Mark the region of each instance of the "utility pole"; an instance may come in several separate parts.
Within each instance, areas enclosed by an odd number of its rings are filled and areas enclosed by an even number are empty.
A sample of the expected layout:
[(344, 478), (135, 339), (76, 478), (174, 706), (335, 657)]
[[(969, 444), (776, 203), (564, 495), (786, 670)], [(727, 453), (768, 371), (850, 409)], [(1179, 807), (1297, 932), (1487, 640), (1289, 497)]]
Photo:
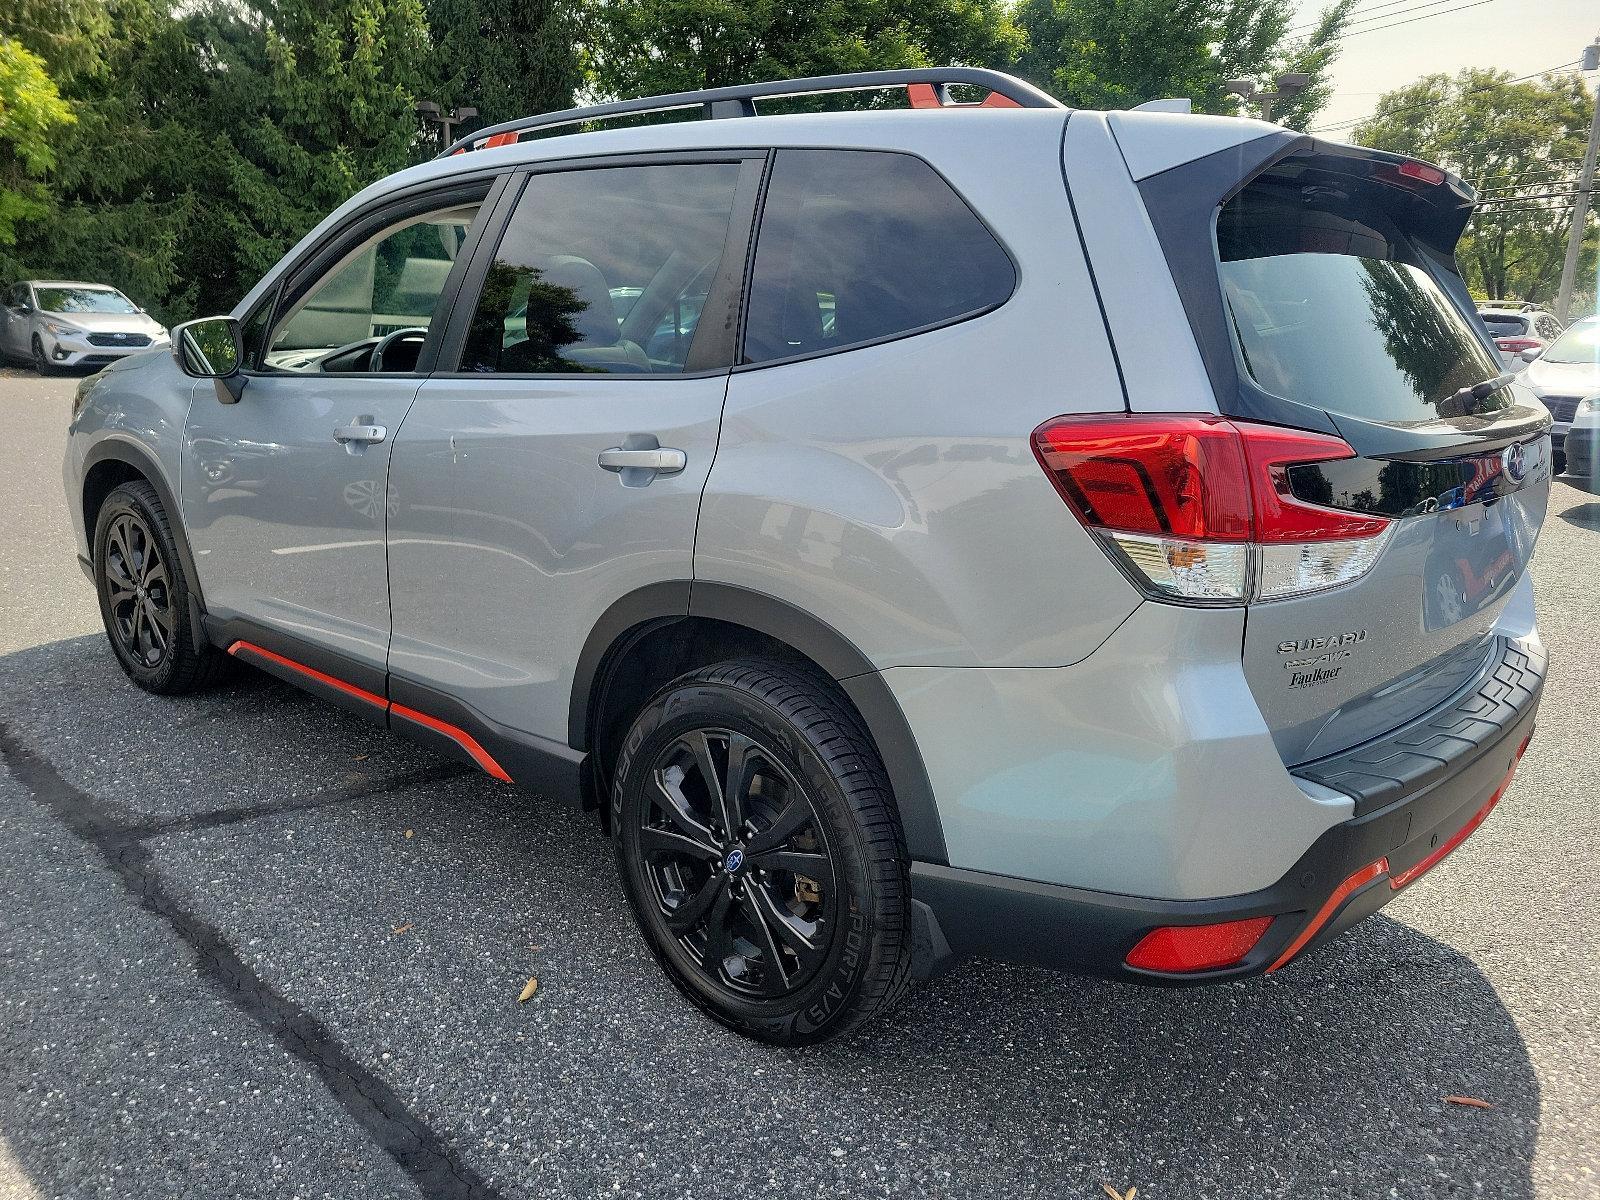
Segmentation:
[(445, 113), (437, 102), (423, 100), (415, 103), (415, 111), (424, 121), (439, 125), (441, 130), (441, 148), (445, 148), (452, 144), (454, 127), (478, 115), (476, 107), (464, 106)]
[(1311, 84), (1310, 74), (1294, 72), (1279, 75), (1275, 81), (1275, 91), (1259, 91), (1256, 82), (1250, 79), (1237, 79), (1225, 81), (1226, 92), (1238, 95), (1247, 104), (1253, 101), (1260, 104), (1260, 120), (1270, 121), (1273, 106), (1277, 101), (1291, 99), (1305, 90)]
[[(1597, 95), (1571, 220), (1568, 244), (1554, 314), (1564, 325), (1567, 321), (1580, 253), (1587, 226), (1595, 172), (1597, 152), (1600, 148), (1600, 95)], [(1600, 34), (1582, 53), (1581, 71), (1593, 71), (1600, 67)]]

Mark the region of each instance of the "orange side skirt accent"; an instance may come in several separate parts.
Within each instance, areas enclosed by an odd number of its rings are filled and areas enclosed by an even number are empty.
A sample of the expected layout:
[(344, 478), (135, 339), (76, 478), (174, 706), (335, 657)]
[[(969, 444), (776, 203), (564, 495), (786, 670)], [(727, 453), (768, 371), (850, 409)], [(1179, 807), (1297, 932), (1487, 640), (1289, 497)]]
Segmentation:
[(238, 656), (241, 650), (270, 661), (396, 715), (445, 735), (462, 747), (479, 767), (494, 778), (507, 783), (513, 782), (512, 778), (475, 738), (463, 729), (408, 707), (393, 703), (387, 699), (247, 641), (237, 640), (228, 647), (229, 655)]

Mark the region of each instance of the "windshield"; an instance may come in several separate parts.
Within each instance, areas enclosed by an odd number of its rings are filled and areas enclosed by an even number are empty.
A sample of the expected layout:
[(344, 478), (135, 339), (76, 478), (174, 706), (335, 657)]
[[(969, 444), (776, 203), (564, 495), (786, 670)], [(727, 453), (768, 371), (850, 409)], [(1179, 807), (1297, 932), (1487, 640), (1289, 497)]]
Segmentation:
[(51, 286), (34, 288), (38, 304), (43, 311), (66, 314), (81, 313), (130, 314), (138, 312), (137, 307), (118, 291), (108, 288)]
[(1503, 367), (1405, 237), (1383, 213), (1344, 192), (1306, 187), (1268, 172), (1221, 209), (1217, 229), (1220, 271), (1231, 324), (1246, 371), (1266, 391), (1337, 414), (1388, 422), (1421, 422), (1497, 411), (1511, 403), (1506, 388), (1475, 398), (1468, 389), (1500, 375)]
[(1578, 321), (1543, 351), (1542, 358), (1546, 362), (1570, 364), (1585, 363), (1600, 363), (1600, 317)]

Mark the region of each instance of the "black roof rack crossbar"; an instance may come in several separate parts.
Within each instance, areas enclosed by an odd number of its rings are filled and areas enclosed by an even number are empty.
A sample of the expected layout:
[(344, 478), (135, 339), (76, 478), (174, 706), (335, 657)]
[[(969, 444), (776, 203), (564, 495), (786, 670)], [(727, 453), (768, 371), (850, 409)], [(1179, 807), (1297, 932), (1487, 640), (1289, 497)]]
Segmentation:
[(504, 122), (469, 133), (447, 147), (438, 158), (479, 147), (492, 138), (503, 138), (506, 145), (533, 131), (635, 114), (701, 107), (707, 119), (756, 116), (756, 99), (925, 85), (933, 88), (941, 104), (951, 104), (948, 90), (951, 85), (968, 85), (983, 88), (1017, 106), (1027, 108), (1062, 108), (1060, 102), (1036, 87), (1013, 76), (993, 70), (955, 66), (862, 72), (731, 86), (641, 98), (576, 108)]

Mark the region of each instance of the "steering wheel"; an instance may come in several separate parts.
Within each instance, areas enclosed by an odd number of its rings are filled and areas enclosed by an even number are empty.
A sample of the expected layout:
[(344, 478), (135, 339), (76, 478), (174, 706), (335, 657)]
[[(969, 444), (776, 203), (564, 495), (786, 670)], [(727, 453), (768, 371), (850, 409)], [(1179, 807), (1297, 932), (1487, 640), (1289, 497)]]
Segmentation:
[(384, 371), (383, 358), (392, 345), (403, 339), (414, 336), (417, 338), (419, 348), (428, 331), (425, 327), (407, 327), (392, 332), (378, 341), (371, 353), (369, 370), (375, 373)]

